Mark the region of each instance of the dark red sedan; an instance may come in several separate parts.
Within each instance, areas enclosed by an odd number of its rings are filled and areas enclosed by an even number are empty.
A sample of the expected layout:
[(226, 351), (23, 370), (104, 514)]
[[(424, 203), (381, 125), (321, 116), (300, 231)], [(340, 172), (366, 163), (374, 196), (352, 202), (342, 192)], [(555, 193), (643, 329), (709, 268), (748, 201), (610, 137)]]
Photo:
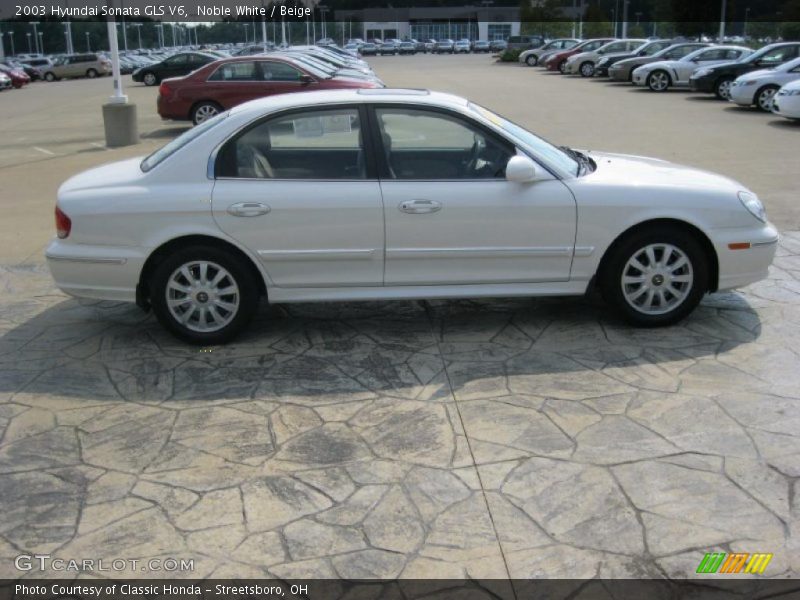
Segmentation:
[(4, 64), (0, 64), (0, 70), (8, 76), (11, 80), (12, 86), (17, 89), (18, 89), (31, 82), (31, 78), (22, 70)]
[(333, 89), (375, 88), (384, 86), (376, 81), (344, 77), (315, 69), (313, 65), (284, 55), (270, 54), (229, 58), (216, 61), (200, 68), (185, 77), (168, 79), (161, 83), (157, 102), (158, 112), (163, 119), (178, 120), (190, 120), (198, 124), (233, 106), (255, 99), (276, 94)]

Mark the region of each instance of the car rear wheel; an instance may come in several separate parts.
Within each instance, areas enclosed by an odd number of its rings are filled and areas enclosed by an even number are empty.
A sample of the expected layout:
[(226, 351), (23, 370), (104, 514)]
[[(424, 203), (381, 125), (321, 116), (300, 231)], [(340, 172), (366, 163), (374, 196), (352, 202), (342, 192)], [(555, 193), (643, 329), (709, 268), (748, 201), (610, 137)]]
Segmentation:
[(671, 82), (668, 72), (661, 70), (657, 70), (647, 76), (647, 85), (650, 90), (656, 92), (665, 92), (669, 87)]
[(235, 337), (249, 322), (257, 311), (259, 296), (259, 287), (250, 269), (231, 253), (221, 248), (194, 246), (182, 249), (171, 255), (156, 268), (150, 283), (151, 301), (156, 317), (162, 325), (180, 339), (188, 343), (209, 345), (226, 343)]
[(688, 315), (698, 304), (707, 290), (708, 272), (708, 261), (701, 245), (691, 234), (680, 229), (646, 229), (633, 234), (611, 249), (600, 278), (603, 295), (622, 317), (634, 325), (654, 327), (674, 324)]
[(730, 95), (731, 85), (733, 82), (733, 78), (723, 78), (716, 82), (715, 87), (715, 94), (718, 99), (725, 100), (730, 100)]
[(593, 77), (595, 70), (595, 64), (587, 61), (580, 65), (580, 75), (583, 77)]
[(146, 72), (143, 77), (143, 81), (146, 86), (153, 86), (158, 84), (158, 78), (155, 74), (151, 72)]
[(206, 121), (220, 113), (222, 109), (217, 103), (209, 101), (205, 101), (198, 104), (193, 108), (191, 116), (194, 125), (197, 125)]
[(558, 66), (558, 70), (563, 74), (566, 74), (566, 70), (567, 66), (566, 60), (560, 62)]
[(86, 73), (86, 76), (89, 78), (96, 78), (98, 74), (98, 72), (94, 69), (88, 69)]
[(55, 74), (51, 72), (47, 72), (44, 76), (44, 79), (49, 82), (52, 82), (56, 80), (56, 78)]
[(755, 96), (755, 104), (760, 110), (771, 113), (773, 98), (779, 88), (776, 86), (765, 86), (758, 91)]
[(526, 64), (531, 67), (534, 67), (538, 65), (538, 57), (535, 55), (531, 55), (526, 58)]

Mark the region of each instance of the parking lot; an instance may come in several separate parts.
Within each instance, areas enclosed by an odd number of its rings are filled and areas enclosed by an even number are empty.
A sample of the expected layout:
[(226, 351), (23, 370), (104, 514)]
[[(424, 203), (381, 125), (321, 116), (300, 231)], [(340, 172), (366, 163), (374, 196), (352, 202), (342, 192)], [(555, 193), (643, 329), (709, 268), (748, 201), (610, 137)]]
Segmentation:
[(69, 175), (102, 163), (148, 153), (188, 126), (160, 121), (155, 112), (156, 89), (126, 81), (126, 92), (138, 106), (141, 145), (115, 150), (104, 148), (101, 105), (111, 93), (111, 79), (40, 83), (0, 95), (0, 208), (0, 426), (1, 577), (18, 577), (12, 558), (21, 553), (46, 553), (65, 558), (194, 558), (194, 571), (169, 574), (191, 577), (497, 578), (692, 577), (705, 552), (773, 552), (767, 577), (800, 576), (800, 232), (798, 190), (800, 124), (683, 91), (656, 94), (624, 85), (552, 74), (479, 55), (372, 58), (374, 71), (390, 86), (438, 89), (465, 95), (560, 145), (654, 156), (724, 173), (757, 192), (784, 236), (769, 279), (740, 291), (712, 295), (680, 326), (653, 330), (632, 329), (610, 316), (598, 299), (536, 299), (265, 306), (250, 332), (231, 346), (201, 349), (181, 345), (135, 306), (70, 299), (55, 289), (44, 265), (43, 249), (53, 233), (52, 212), (57, 188)]

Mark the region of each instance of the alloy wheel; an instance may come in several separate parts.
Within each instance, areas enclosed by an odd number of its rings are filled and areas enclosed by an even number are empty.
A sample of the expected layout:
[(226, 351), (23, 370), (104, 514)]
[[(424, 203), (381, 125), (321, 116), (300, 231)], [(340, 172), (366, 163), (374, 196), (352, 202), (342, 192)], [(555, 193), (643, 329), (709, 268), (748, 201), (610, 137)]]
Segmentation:
[(231, 274), (218, 264), (210, 261), (194, 261), (182, 265), (171, 274), (166, 287), (166, 304), (173, 318), (183, 326), (192, 331), (202, 333), (213, 333), (226, 327), (235, 317), (239, 309), (241, 295), (237, 283)]
[(593, 64), (588, 62), (582, 64), (580, 68), (580, 72), (583, 77), (590, 77), (594, 74), (595, 68)]
[(215, 116), (219, 113), (219, 108), (211, 104), (203, 104), (196, 109), (194, 113), (193, 120), (196, 125), (200, 124)]
[(726, 79), (719, 83), (717, 87), (717, 92), (719, 97), (724, 100), (729, 100), (732, 84), (732, 80)]
[(648, 78), (648, 86), (652, 91), (661, 92), (665, 91), (669, 86), (669, 77), (667, 73), (663, 71), (657, 71), (650, 74)]
[(773, 87), (769, 87), (762, 90), (758, 93), (757, 100), (757, 104), (758, 108), (766, 112), (771, 112), (772, 108), (773, 99), (777, 89)]
[(146, 73), (143, 79), (144, 83), (148, 86), (152, 86), (156, 84), (157, 80), (156, 76), (152, 73)]
[(687, 254), (674, 245), (663, 243), (653, 243), (643, 247), (633, 253), (623, 268), (620, 282), (625, 300), (637, 312), (647, 315), (661, 315), (672, 311), (682, 304), (691, 293), (694, 281), (694, 276), (692, 264)]

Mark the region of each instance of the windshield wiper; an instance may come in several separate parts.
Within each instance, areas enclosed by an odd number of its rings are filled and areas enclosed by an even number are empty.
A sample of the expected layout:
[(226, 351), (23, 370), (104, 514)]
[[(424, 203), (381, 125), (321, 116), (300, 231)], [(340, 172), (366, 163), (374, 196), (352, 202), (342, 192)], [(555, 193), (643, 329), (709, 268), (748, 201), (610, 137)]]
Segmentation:
[(592, 168), (591, 160), (584, 154), (566, 146), (560, 146), (558, 147), (578, 163), (579, 166), (577, 176), (581, 176), (585, 172), (590, 171)]

